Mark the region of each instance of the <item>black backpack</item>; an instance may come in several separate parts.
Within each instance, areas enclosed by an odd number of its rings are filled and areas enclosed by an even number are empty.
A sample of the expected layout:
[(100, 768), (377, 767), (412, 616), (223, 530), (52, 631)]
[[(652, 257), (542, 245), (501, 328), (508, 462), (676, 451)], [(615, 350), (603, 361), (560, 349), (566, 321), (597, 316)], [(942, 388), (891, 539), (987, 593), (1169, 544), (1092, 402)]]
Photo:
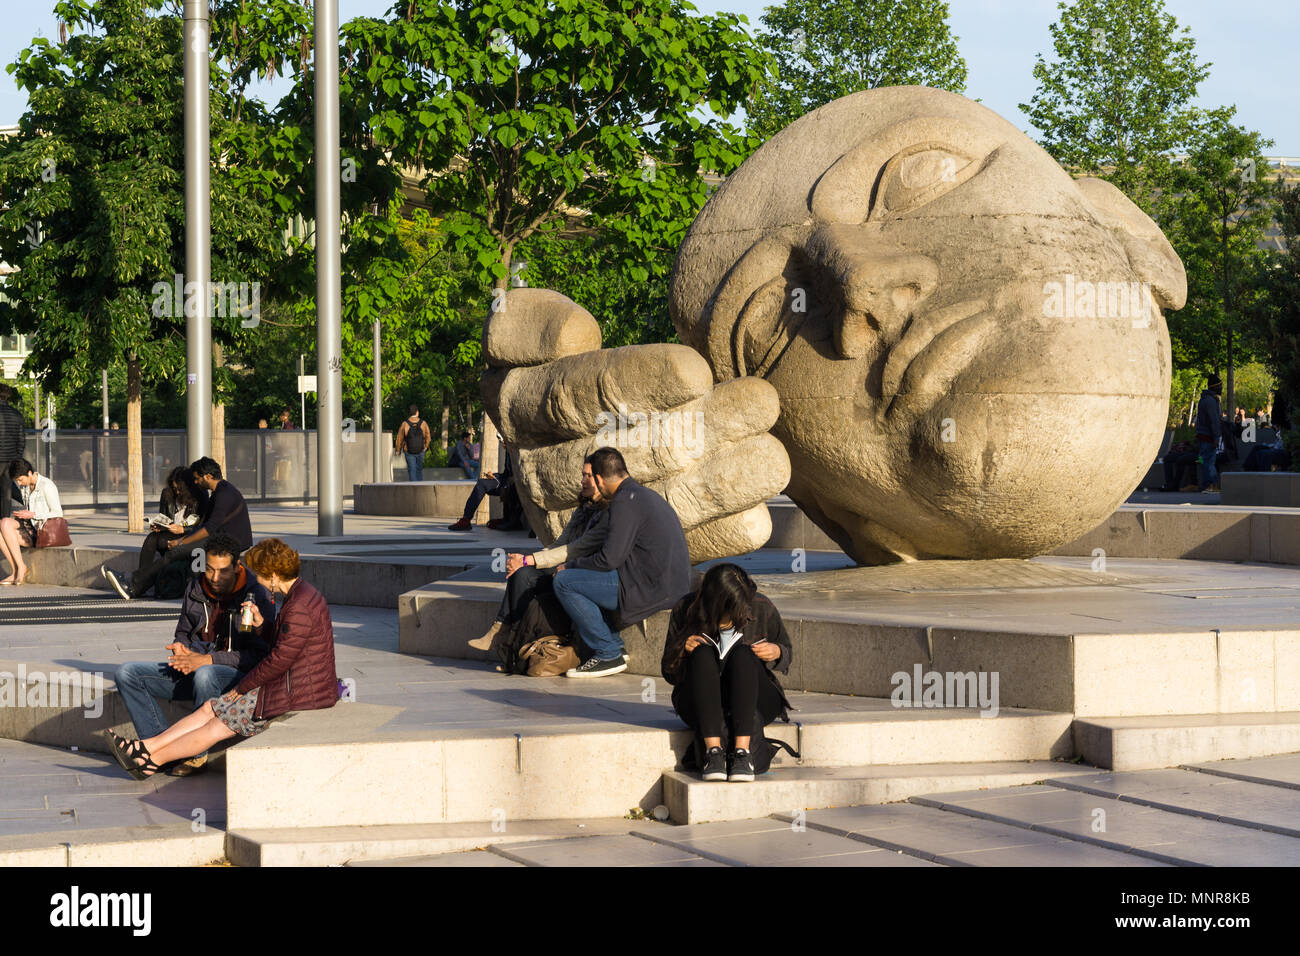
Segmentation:
[[(405, 448), (407, 453), (414, 454), (420, 454), (425, 451), (425, 445), (423, 431), (423, 421), (422, 418), (415, 423), (406, 422), (408, 429), (405, 438)], [(418, 447), (412, 447), (416, 443), (418, 443)], [(413, 438), (416, 440), (413, 444)]]
[(571, 633), (572, 627), (570, 619), (556, 596), (550, 593), (541, 593), (529, 602), (519, 621), (509, 632), (509, 638), (498, 644), (497, 652), (502, 661), (504, 672), (508, 674), (523, 674), (527, 672), (528, 662), (519, 656), (520, 648), (545, 636), (557, 636), (564, 640)]

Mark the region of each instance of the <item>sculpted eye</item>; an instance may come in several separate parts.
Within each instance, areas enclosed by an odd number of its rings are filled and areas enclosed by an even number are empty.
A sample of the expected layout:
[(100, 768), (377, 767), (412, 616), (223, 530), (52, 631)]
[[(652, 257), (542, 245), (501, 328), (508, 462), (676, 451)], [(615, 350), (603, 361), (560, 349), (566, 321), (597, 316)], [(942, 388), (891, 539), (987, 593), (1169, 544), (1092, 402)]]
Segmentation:
[(931, 201), (966, 181), (981, 168), (971, 157), (947, 148), (920, 143), (897, 154), (887, 163), (874, 193), (869, 220), (874, 220), (910, 211)]

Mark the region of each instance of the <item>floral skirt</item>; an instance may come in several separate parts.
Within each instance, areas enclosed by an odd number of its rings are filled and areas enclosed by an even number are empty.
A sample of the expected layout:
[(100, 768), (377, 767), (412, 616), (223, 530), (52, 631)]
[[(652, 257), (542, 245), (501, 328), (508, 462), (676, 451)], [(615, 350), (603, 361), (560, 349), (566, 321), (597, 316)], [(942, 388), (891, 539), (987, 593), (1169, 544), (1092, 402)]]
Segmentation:
[(251, 737), (265, 730), (269, 726), (270, 720), (259, 720), (254, 717), (258, 701), (260, 688), (256, 688), (232, 701), (227, 701), (222, 697), (212, 698), (210, 702), (214, 715), (236, 734), (243, 737)]

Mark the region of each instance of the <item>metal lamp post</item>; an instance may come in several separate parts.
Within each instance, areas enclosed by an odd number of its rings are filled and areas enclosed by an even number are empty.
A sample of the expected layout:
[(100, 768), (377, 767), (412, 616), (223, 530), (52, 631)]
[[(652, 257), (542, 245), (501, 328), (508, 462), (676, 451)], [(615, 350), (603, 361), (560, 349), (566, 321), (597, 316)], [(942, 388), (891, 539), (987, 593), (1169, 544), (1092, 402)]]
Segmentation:
[(338, 0), (314, 0), (314, 78), (316, 219), (318, 431), (318, 536), (337, 536), (343, 534), (341, 441), (342, 437), (341, 391), (341, 178), (339, 135)]
[(210, 73), (209, 52), (210, 35), (209, 0), (184, 0), (184, 76), (185, 206), (186, 288), (197, 300), (197, 308), (185, 308), (186, 303), (175, 303), (186, 311), (187, 388), (186, 393), (188, 457), (192, 461), (210, 454), (212, 415), (211, 386), (212, 357), (209, 284), (210, 276), (210, 131), (209, 94)]

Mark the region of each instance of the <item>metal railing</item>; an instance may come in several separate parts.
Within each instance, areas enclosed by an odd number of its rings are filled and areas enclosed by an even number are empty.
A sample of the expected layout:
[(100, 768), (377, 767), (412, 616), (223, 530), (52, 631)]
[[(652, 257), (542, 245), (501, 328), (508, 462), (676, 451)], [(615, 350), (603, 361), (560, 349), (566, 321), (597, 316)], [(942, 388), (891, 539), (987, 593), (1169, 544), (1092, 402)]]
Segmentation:
[[(28, 430), (25, 456), (37, 470), (55, 483), (64, 507), (125, 505), (127, 500), (127, 435), (125, 431), (50, 429), (43, 431)], [(312, 502), (317, 497), (317, 431), (253, 430), (227, 430), (224, 475), (251, 502)], [(155, 508), (171, 469), (190, 464), (184, 430), (145, 430), (142, 435), (143, 477), (145, 510)], [(357, 430), (341, 442), (345, 497), (350, 497), (352, 484), (372, 481), (371, 432)], [(391, 447), (392, 437), (386, 433), (382, 439)]]

